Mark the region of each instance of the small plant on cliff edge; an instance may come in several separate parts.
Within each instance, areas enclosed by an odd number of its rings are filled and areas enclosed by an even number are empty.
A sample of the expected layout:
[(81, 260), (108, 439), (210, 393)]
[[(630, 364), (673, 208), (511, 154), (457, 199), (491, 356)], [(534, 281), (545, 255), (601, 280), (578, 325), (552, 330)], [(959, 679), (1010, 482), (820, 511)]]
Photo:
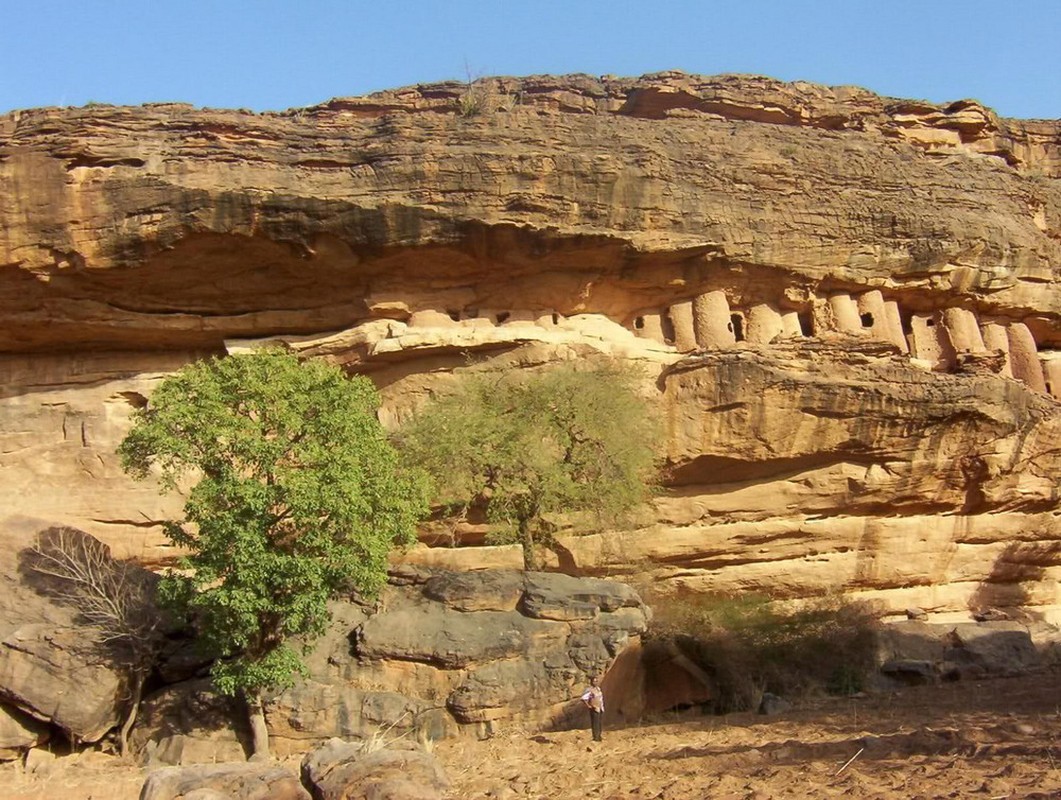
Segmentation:
[(434, 481), (435, 503), (450, 517), (482, 512), (492, 525), (491, 540), (502, 543), (517, 542), (522, 545), (525, 569), (538, 569), (537, 547), (552, 543), (547, 514), (590, 511), (606, 522), (646, 500), (653, 481), (658, 428), (650, 406), (634, 389), (634, 377), (627, 371), (610, 363), (588, 368), (556, 367), (528, 376), (513, 370), (499, 375), (474, 375), (461, 384), (454, 394), (429, 405), (399, 432), (398, 443), (409, 462), (427, 471)]
[(118, 449), (125, 469), (139, 478), (158, 473), (164, 490), (174, 490), (182, 478), (197, 479), (187, 496), (183, 520), (168, 523), (166, 531), (172, 542), (188, 552), (180, 571), (165, 575), (159, 590), (163, 602), (192, 618), (202, 644), (215, 659), (211, 676), (221, 693), (242, 695), (247, 702), (256, 755), (269, 753), (262, 693), (290, 685), (303, 666), (298, 652), (289, 643), (294, 636), (305, 642), (322, 633), (328, 620), (327, 601), (345, 591), (376, 592), (385, 581), (388, 552), (396, 542), (408, 542), (424, 509), (425, 494), (419, 482), (401, 473), (393, 450), (375, 416), (378, 396), (367, 378), (347, 379), (337, 368), (318, 362), (304, 362), (280, 349), (269, 349), (250, 354), (194, 363), (162, 382)]
[(465, 76), (464, 87), (457, 99), (457, 109), (460, 116), (466, 118), (478, 116), (490, 110), (491, 100), (491, 94), (486, 81), (481, 75), (474, 72), (466, 61), (464, 67)]

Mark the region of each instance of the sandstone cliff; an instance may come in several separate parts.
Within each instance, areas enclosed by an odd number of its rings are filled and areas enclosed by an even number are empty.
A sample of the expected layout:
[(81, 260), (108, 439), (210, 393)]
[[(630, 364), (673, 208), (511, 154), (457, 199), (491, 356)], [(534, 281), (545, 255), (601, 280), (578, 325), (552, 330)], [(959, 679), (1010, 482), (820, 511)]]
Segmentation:
[[(372, 376), (385, 393), (384, 421), (393, 425), (464, 370), (526, 367), (602, 353), (639, 363), (667, 418), (667, 487), (655, 505), (622, 530), (564, 537), (555, 566), (582, 574), (645, 574), (670, 587), (801, 596), (834, 589), (945, 613), (996, 603), (1056, 615), (1061, 556), (1058, 485), (1061, 378), (1061, 122), (1006, 120), (972, 100), (942, 106), (880, 97), (859, 88), (790, 84), (746, 76), (700, 77), (668, 73), (639, 78), (538, 77), (416, 87), (276, 114), (205, 110), (178, 105), (31, 110), (0, 117), (0, 463), (4, 509), (82, 528), (147, 561), (165, 558), (158, 523), (180, 505), (122, 477), (112, 451), (157, 379), (190, 360), (272, 337)], [(406, 559), (443, 567), (516, 566), (518, 554), (499, 548), (433, 548), (412, 551)]]

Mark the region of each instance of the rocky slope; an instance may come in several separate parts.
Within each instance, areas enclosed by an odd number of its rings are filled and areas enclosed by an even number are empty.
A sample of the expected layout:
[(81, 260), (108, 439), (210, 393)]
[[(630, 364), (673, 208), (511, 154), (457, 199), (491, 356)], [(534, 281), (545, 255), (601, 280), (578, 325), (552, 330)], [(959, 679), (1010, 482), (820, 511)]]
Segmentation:
[[(578, 574), (637, 574), (674, 589), (753, 590), (797, 598), (831, 589), (948, 614), (986, 605), (1020, 606), (1047, 618), (1058, 614), (1061, 537), (1058, 500), (1061, 345), (1061, 122), (1004, 120), (972, 100), (943, 106), (879, 97), (869, 92), (742, 76), (701, 77), (667, 73), (640, 78), (538, 77), (416, 87), (276, 114), (205, 110), (178, 105), (29, 110), (0, 117), (0, 501), (6, 511), (77, 526), (150, 563), (167, 558), (159, 523), (181, 503), (122, 477), (112, 451), (157, 380), (189, 360), (275, 338), (373, 377), (385, 394), (384, 421), (392, 426), (466, 370), (538, 366), (602, 353), (637, 363), (666, 417), (667, 487), (657, 502), (621, 530), (564, 536), (554, 566)], [(406, 555), (406, 561), (453, 568), (519, 565), (518, 554), (502, 548), (425, 546)], [(478, 531), (456, 531), (458, 541), (475, 544)]]

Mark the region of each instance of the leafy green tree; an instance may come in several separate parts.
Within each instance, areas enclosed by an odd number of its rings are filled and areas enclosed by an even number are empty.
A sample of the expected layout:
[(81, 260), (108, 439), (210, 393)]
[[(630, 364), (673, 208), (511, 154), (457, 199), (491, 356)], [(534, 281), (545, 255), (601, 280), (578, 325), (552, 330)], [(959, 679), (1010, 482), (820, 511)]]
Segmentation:
[(281, 349), (270, 350), (194, 363), (160, 383), (147, 407), (137, 412), (132, 430), (118, 448), (124, 468), (136, 477), (159, 476), (164, 491), (194, 480), (184, 507), (184, 519), (166, 524), (169, 540), (187, 551), (181, 571), (167, 574), (159, 589), (163, 602), (193, 618), (202, 644), (215, 659), (212, 675), (219, 692), (242, 695), (247, 701), (257, 753), (269, 752), (262, 705), (263, 691), (288, 687), (304, 666), (291, 640), (297, 636), (304, 646), (323, 631), (329, 619), (326, 601), (350, 590), (372, 595), (385, 582), (389, 549), (410, 540), (426, 508), (423, 482), (400, 469), (396, 453), (376, 417), (378, 394), (366, 378), (349, 379), (337, 368), (318, 361), (303, 362)]
[(611, 363), (582, 368), (563, 365), (525, 376), (514, 371), (492, 376), (478, 375), (466, 379), (454, 394), (429, 404), (399, 432), (398, 441), (408, 460), (430, 473), (434, 487), (434, 503), (451, 517), (460, 517), (479, 509), (493, 525), (492, 540), (522, 544), (525, 569), (538, 568), (537, 547), (552, 542), (547, 516), (560, 512), (591, 512), (607, 522), (647, 499), (653, 483), (658, 426), (649, 404), (636, 391), (634, 375)]

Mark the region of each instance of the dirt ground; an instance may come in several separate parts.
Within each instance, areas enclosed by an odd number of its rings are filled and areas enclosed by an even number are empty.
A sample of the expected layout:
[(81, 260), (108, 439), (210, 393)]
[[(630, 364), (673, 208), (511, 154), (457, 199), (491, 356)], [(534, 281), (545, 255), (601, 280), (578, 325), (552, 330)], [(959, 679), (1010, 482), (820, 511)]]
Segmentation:
[[(453, 780), (450, 798), (651, 799), (670, 800), (800, 798), (870, 798), (886, 800), (922, 798), (1061, 798), (1061, 670), (1037, 675), (905, 689), (900, 692), (816, 701), (773, 717), (744, 714), (685, 717), (606, 731), (603, 743), (591, 744), (587, 730), (532, 734), (514, 729), (484, 741), (444, 741), (433, 750)], [(16, 800), (47, 798), (130, 800), (137, 797), (145, 772), (101, 753), (56, 759), (37, 774), (29, 774), (21, 764), (0, 767), (0, 797)]]

